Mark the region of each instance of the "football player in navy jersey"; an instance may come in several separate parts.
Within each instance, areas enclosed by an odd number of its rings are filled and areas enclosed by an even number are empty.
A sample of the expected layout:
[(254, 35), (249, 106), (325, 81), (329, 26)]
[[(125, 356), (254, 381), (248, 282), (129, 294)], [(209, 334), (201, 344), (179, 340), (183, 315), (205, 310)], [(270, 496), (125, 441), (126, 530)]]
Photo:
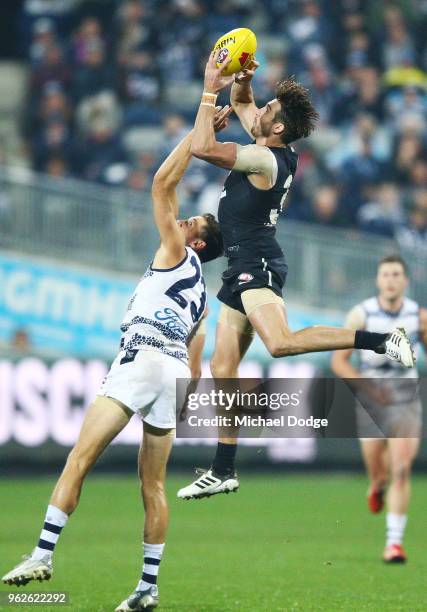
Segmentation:
[[(315, 326), (292, 332), (288, 326), (282, 291), (287, 276), (287, 264), (282, 250), (275, 238), (276, 224), (296, 171), (298, 156), (290, 144), (313, 133), (318, 116), (307, 89), (291, 78), (278, 82), (275, 97), (260, 109), (255, 104), (251, 81), (258, 63), (254, 62), (251, 68), (231, 77), (223, 76), (222, 71), (231, 60), (227, 59), (217, 68), (218, 52), (211, 54), (206, 66), (203, 94), (196, 119), (191, 151), (194, 156), (230, 171), (220, 198), (218, 215), (228, 266), (222, 277), (223, 284), (217, 296), (222, 303), (216, 334), (216, 345), (210, 368), (215, 379), (237, 378), (239, 365), (256, 331), (273, 357), (282, 357), (311, 352), (350, 348), (376, 351), (411, 368), (414, 363), (412, 348), (404, 330), (395, 329), (390, 334), (325, 326)], [(192, 484), (178, 491), (178, 497), (185, 499), (203, 497), (236, 490), (239, 485), (234, 468), (238, 429), (219, 431), (219, 441), (212, 467)], [(220, 143), (216, 139), (213, 124), (217, 94), (231, 83), (231, 104), (243, 127), (254, 138), (254, 143), (244, 146), (231, 142)]]

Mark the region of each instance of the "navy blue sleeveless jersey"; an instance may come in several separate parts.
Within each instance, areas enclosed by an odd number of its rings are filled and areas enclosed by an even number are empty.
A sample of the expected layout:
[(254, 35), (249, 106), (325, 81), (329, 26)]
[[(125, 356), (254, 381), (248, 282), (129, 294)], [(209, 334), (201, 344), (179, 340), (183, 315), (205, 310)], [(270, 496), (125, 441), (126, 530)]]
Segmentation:
[(223, 284), (218, 294), (218, 299), (228, 306), (245, 314), (241, 296), (242, 292), (251, 289), (268, 288), (281, 297), (288, 270), (283, 252), (275, 238), (277, 220), (284, 207), (286, 196), (296, 171), (298, 155), (291, 147), (270, 147), (277, 161), (278, 170), (276, 184), (269, 190), (258, 189), (252, 185), (244, 173), (231, 171), (225, 183), (219, 206), (218, 216), (229, 266), (222, 276)]
[(275, 238), (277, 218), (283, 209), (286, 197), (296, 171), (298, 155), (291, 147), (269, 147), (276, 159), (278, 168), (277, 179), (273, 187), (268, 190), (258, 189), (249, 180), (246, 174), (236, 171), (231, 171), (226, 179), (219, 203), (218, 218), (223, 239), (225, 256), (232, 259), (244, 259), (256, 257), (267, 259), (281, 257), (284, 253)]

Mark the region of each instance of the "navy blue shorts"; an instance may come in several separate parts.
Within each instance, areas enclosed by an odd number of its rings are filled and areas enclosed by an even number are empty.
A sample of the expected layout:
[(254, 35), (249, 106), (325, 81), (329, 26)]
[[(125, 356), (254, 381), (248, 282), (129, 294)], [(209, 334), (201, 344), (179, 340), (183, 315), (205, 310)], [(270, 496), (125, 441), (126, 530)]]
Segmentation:
[(284, 257), (271, 259), (263, 258), (239, 260), (237, 259), (229, 261), (229, 268), (223, 273), (222, 278), (223, 284), (217, 296), (220, 301), (228, 306), (245, 314), (241, 298), (241, 293), (249, 289), (270, 288), (273, 292), (282, 297), (282, 291), (286, 281), (288, 267)]

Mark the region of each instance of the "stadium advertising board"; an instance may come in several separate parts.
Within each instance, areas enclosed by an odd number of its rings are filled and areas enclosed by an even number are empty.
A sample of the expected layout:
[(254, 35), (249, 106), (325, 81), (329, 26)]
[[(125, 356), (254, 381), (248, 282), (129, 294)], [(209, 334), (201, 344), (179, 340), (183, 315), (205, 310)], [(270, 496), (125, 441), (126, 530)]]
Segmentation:
[[(0, 256), (0, 342), (7, 342), (17, 329), (25, 329), (29, 335), (33, 348), (47, 353), (72, 355), (80, 358), (99, 357), (107, 359), (113, 358), (119, 344), (121, 322), (128, 303), (138, 280), (137, 276), (126, 276), (116, 273), (99, 272), (89, 267), (70, 266), (39, 258), (29, 257), (3, 252)], [(315, 310), (288, 307), (289, 324), (296, 329), (315, 324), (337, 324), (337, 316), (321, 314)], [(219, 309), (219, 303), (214, 296), (216, 292), (214, 287), (209, 293), (209, 310), (206, 355), (212, 354), (215, 335), (215, 326)], [(248, 353), (248, 357), (266, 362), (269, 356), (261, 342), (256, 340)], [(310, 357), (318, 360), (318, 356)]]
[[(13, 465), (13, 458), (19, 458), (48, 460), (50, 456), (61, 457), (76, 441), (87, 405), (94, 398), (101, 383), (108, 370), (108, 364), (101, 360), (82, 361), (74, 358), (62, 359), (49, 363), (37, 357), (27, 357), (14, 362), (8, 359), (0, 359), (0, 455), (3, 464)], [(265, 447), (267, 459), (273, 461), (293, 461), (302, 462), (311, 461), (315, 456), (315, 441), (310, 439), (296, 440), (259, 439), (242, 441), (242, 445)], [(129, 424), (112, 444), (125, 448), (138, 445), (141, 438), (141, 424), (139, 418), (133, 417)], [(176, 439), (176, 446), (213, 445), (214, 439)], [(300, 374), (308, 378), (313, 369), (310, 365), (298, 364), (293, 370), (296, 376)], [(257, 363), (248, 361), (245, 372), (260, 375), (262, 371)], [(280, 372), (275, 365), (270, 373), (277, 376)], [(206, 361), (203, 365), (204, 374), (208, 371), (210, 365)], [(132, 451), (132, 466), (134, 456)]]

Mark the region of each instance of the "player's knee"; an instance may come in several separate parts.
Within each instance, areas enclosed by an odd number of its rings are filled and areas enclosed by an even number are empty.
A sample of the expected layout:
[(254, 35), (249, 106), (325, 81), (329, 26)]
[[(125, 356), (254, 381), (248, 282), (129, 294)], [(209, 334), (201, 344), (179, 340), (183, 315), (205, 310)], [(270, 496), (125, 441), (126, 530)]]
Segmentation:
[(287, 335), (279, 335), (270, 339), (266, 344), (271, 356), (274, 358), (284, 357), (293, 355), (298, 353), (297, 348), (292, 338), (291, 334)]
[(395, 483), (400, 484), (407, 482), (410, 477), (411, 469), (411, 465), (409, 461), (404, 461), (402, 460), (393, 468), (392, 473), (392, 479)]
[(163, 480), (152, 478), (142, 476), (141, 481), (141, 491), (145, 507), (157, 507), (160, 505), (165, 503), (166, 498), (164, 482)]
[(85, 453), (80, 453), (78, 449), (74, 448), (69, 454), (67, 460), (65, 469), (75, 477), (78, 478), (84, 478), (91, 468), (93, 463), (92, 459)]
[(230, 378), (234, 376), (234, 372), (232, 368), (223, 360), (218, 360), (220, 359), (214, 357), (210, 363), (210, 367), (211, 373), (213, 378), (217, 379), (226, 378)]

